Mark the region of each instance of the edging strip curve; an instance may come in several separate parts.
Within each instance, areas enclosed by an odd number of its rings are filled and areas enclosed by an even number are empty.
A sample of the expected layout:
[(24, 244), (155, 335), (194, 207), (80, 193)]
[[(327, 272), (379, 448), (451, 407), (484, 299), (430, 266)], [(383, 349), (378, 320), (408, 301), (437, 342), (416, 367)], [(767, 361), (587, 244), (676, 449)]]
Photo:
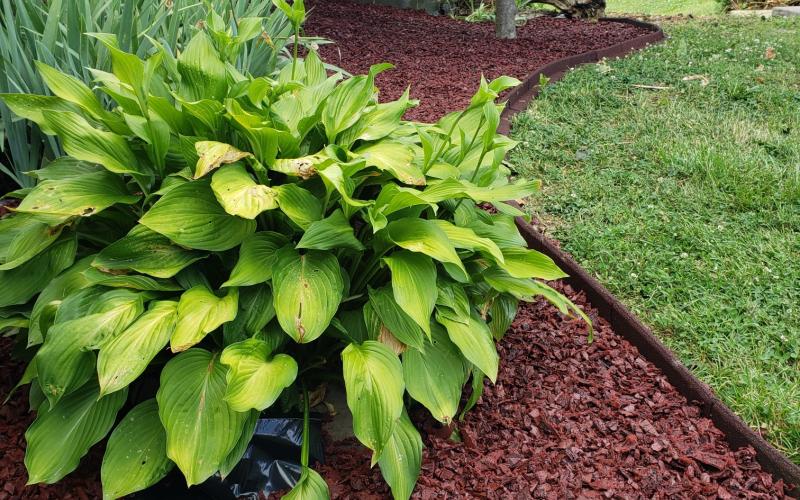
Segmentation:
[[(642, 355), (662, 371), (670, 382), (688, 401), (698, 403), (704, 416), (709, 417), (724, 434), (726, 440), (734, 450), (750, 445), (756, 450), (758, 463), (777, 479), (781, 479), (788, 485), (796, 485), (789, 495), (800, 499), (800, 468), (753, 430), (717, 397), (709, 387), (694, 376), (677, 358), (638, 318), (607, 289), (572, 258), (522, 217), (518, 217), (516, 223), (530, 248), (546, 253), (569, 277), (564, 280), (578, 290), (584, 291), (589, 301), (610, 324), (615, 332), (636, 346)], [(559, 80), (571, 69), (584, 64), (596, 63), (605, 58), (619, 58), (658, 42), (665, 40), (666, 36), (657, 25), (624, 18), (603, 18), (598, 22), (613, 22), (630, 24), (652, 31), (648, 34), (603, 49), (595, 50), (561, 59), (548, 64), (530, 74), (517, 88), (508, 95), (506, 107), (502, 114), (498, 132), (506, 135), (510, 133), (512, 116), (526, 109), (531, 100), (539, 95), (542, 76), (551, 83)]]

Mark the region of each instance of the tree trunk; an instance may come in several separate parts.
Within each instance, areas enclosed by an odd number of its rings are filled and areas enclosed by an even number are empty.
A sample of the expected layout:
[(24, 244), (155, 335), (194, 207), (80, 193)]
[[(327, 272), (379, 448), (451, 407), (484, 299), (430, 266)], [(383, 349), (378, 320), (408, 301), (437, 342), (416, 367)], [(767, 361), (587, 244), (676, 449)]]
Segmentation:
[(606, 0), (537, 0), (537, 2), (549, 4), (557, 8), (569, 17), (580, 18), (587, 18), (596, 19), (605, 15)]
[(512, 39), (516, 38), (516, 28), (515, 21), (517, 10), (515, 0), (495, 0), (496, 37), (502, 39)]

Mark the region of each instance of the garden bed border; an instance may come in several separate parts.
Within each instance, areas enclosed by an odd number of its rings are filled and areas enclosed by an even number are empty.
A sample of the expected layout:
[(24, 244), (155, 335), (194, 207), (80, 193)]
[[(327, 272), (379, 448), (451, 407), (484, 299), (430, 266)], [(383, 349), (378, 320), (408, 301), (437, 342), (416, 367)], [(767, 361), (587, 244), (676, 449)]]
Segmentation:
[[(606, 288), (577, 263), (575, 259), (522, 218), (518, 216), (517, 224), (529, 247), (542, 252), (551, 257), (560, 268), (570, 276), (564, 280), (577, 290), (585, 292), (588, 300), (610, 324), (615, 332), (637, 347), (640, 353), (662, 371), (673, 386), (689, 401), (698, 403), (703, 415), (711, 419), (724, 434), (726, 440), (734, 450), (749, 445), (755, 449), (758, 461), (764, 469), (795, 488), (790, 491), (790, 495), (800, 499), (800, 468), (748, 426), (712, 392), (709, 386), (697, 379), (657, 337), (623, 304)], [(617, 58), (667, 39), (660, 27), (649, 23), (623, 18), (604, 18), (599, 22), (616, 22), (634, 25), (651, 31), (651, 33), (603, 49), (595, 50), (557, 60), (540, 68), (528, 76), (521, 85), (508, 95), (506, 108), (502, 114), (498, 133), (509, 135), (511, 127), (511, 118), (516, 114), (525, 110), (532, 99), (539, 95), (541, 77), (552, 83), (560, 79), (570, 70), (584, 64), (596, 63), (605, 58)]]

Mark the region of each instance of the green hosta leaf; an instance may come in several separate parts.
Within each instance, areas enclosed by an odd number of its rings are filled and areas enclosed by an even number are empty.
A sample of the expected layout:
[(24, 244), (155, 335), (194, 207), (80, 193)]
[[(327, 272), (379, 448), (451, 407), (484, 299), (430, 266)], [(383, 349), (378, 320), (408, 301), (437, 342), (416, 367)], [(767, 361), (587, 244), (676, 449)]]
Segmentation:
[(102, 105), (90, 88), (76, 77), (66, 74), (40, 61), (36, 61), (36, 68), (44, 81), (53, 94), (67, 101), (74, 103), (96, 117), (102, 117), (106, 112)]
[(265, 284), (239, 288), (238, 312), (234, 320), (223, 325), (224, 345), (244, 340), (262, 332), (264, 328), (275, 316), (272, 292), (269, 286)]
[(504, 261), (498, 261), (499, 265), (512, 276), (516, 278), (535, 278), (547, 280), (554, 280), (564, 278), (568, 276), (555, 264), (551, 258), (540, 252), (523, 248), (507, 248), (503, 250)]
[[(105, 340), (126, 329), (144, 310), (144, 295), (126, 290), (114, 290), (103, 293), (101, 289), (88, 290), (82, 294), (88, 306), (84, 312), (83, 308), (74, 310), (74, 318), (63, 318), (63, 314), (57, 315), (56, 322), (50, 329), (43, 345), (36, 354), (39, 383), (53, 407), (63, 396), (81, 385), (85, 380), (85, 374), (94, 370), (95, 355), (91, 350), (100, 347)], [(64, 302), (60, 308), (69, 309), (68, 302)]]
[(224, 251), (239, 245), (250, 234), (256, 229), (256, 222), (229, 215), (218, 203), (208, 181), (194, 181), (180, 184), (170, 190), (141, 218), (140, 223), (152, 230), (165, 236), (179, 245), (199, 250)]
[(392, 436), (396, 423), (403, 411), (403, 396), (405, 389), (401, 364), (397, 356), (386, 346), (376, 341), (367, 341), (362, 344), (349, 344), (342, 353), (343, 369), (348, 405), (353, 415), (354, 434), (366, 446), (373, 450), (372, 465), (377, 463)]
[(27, 172), (25, 173), (41, 181), (52, 180), (63, 180), (101, 171), (104, 169), (97, 165), (72, 158), (68, 156), (62, 156), (49, 163), (44, 167), (37, 170)]
[(460, 320), (469, 316), (471, 309), (471, 305), (468, 297), (462, 285), (446, 281), (441, 281), (438, 285), (438, 293), (436, 303), (437, 305), (451, 309), (455, 315), (451, 315), (451, 319)]
[(283, 497), (284, 500), (328, 500), (330, 497), (329, 489), (325, 481), (317, 472), (312, 469), (307, 467), (303, 467), (300, 479), (290, 492)]
[(268, 186), (257, 184), (250, 176), (242, 164), (234, 164), (223, 167), (213, 174), (211, 185), (217, 200), (227, 213), (247, 219), (253, 219), (262, 212), (277, 208), (277, 192)]
[(278, 194), (277, 197), (279, 207), (289, 218), (293, 222), (305, 230), (315, 221), (323, 219), (323, 209), (321, 201), (309, 191), (295, 184), (285, 184), (275, 188)]
[(28, 335), (28, 347), (42, 343), (49, 326), (48, 321), (43, 320), (51, 315), (47, 313), (54, 311), (63, 299), (76, 291), (88, 286), (90, 283), (83, 273), (88, 268), (94, 256), (88, 256), (75, 263), (64, 272), (51, 280), (38, 296), (31, 311)]
[(62, 232), (63, 226), (53, 226), (47, 221), (47, 217), (43, 217), (29, 214), (18, 214), (0, 220), (0, 267), (0, 271), (4, 271), (18, 267), (31, 259), (56, 241)]
[(56, 406), (39, 412), (36, 419), (25, 433), (27, 444), (25, 463), (28, 473), (28, 483), (55, 483), (77, 467), (82, 456), (108, 433), (115, 421), (117, 413), (126, 400), (126, 392), (121, 392), (100, 398), (96, 383), (89, 383), (66, 397)]
[(221, 286), (225, 287), (253, 285), (266, 282), (272, 278), (275, 264), (276, 252), (290, 241), (282, 234), (268, 231), (254, 233), (246, 238), (240, 247), (239, 258), (228, 280)]
[(136, 157), (131, 150), (126, 140), (120, 135), (94, 128), (82, 117), (76, 113), (65, 111), (45, 111), (41, 112), (49, 129), (55, 132), (61, 141), (65, 151), (74, 158), (85, 161), (102, 165), (111, 172), (119, 174), (139, 174), (143, 173)]
[(238, 289), (234, 288), (229, 289), (226, 296), (220, 298), (205, 286), (196, 286), (183, 293), (180, 299), (177, 310), (177, 324), (170, 340), (170, 345), (173, 352), (183, 351), (193, 346), (202, 340), (205, 336), (225, 323), (233, 320), (237, 314), (238, 294)]
[(185, 50), (178, 59), (178, 70), (181, 75), (181, 95), (190, 100), (195, 101), (205, 98), (221, 101), (227, 93), (227, 73), (225, 65), (207, 34), (203, 31), (198, 31), (192, 38)]
[(225, 398), (232, 409), (242, 412), (252, 409), (263, 410), (273, 405), (285, 388), (289, 387), (294, 381), (298, 372), (298, 366), (294, 359), (287, 355), (281, 353), (270, 357), (270, 348), (264, 341), (257, 339), (249, 339), (244, 341), (229, 345), (223, 352), (220, 361), (229, 367), (227, 375), (227, 390)]
[(437, 288), (436, 284), (437, 272), (433, 261), (425, 255), (408, 251), (398, 251), (384, 259), (391, 271), (392, 288), (395, 300), (402, 310), (409, 316), (429, 335), (431, 317), (437, 296)]
[(357, 208), (372, 205), (372, 201), (359, 200), (352, 198), (352, 194), (355, 188), (355, 184), (351, 178), (345, 175), (341, 167), (337, 164), (331, 164), (323, 170), (319, 171), (319, 174), (326, 186), (328, 193), (338, 192), (342, 199), (348, 206)]
[(0, 94), (0, 97), (11, 110), (15, 114), (27, 120), (35, 122), (44, 133), (52, 135), (56, 133), (48, 124), (43, 115), (43, 111), (74, 111), (76, 108), (68, 102), (58, 97), (30, 94), (14, 94)]
[(393, 183), (386, 183), (382, 188), (373, 206), (369, 207), (367, 213), (373, 228), (373, 232), (377, 232), (384, 228), (388, 223), (387, 217), (394, 213), (413, 206), (426, 205), (430, 207), (435, 213), (438, 208), (436, 204), (431, 204), (421, 197), (421, 192), (413, 188), (401, 187)]
[(328, 326), (336, 312), (343, 297), (344, 284), (339, 263), (333, 254), (320, 251), (310, 251), (302, 255), (290, 247), (285, 247), (278, 253), (273, 278), (274, 305), (278, 320), (283, 330), (299, 343), (308, 343), (318, 338)]
[(411, 107), (416, 106), (418, 101), (409, 100), (409, 88), (404, 93), (399, 100), (386, 103), (378, 104), (370, 111), (361, 116), (358, 122), (340, 136), (339, 140), (343, 145), (348, 146), (358, 140), (375, 141), (384, 138), (396, 130), (400, 125), (403, 114)]
[(199, 158), (195, 168), (194, 178), (199, 179), (224, 164), (228, 164), (233, 163), (248, 157), (252, 157), (252, 154), (240, 150), (228, 144), (214, 141), (200, 141), (195, 143), (196, 152)]
[(117, 426), (110, 436), (103, 459), (101, 469), (101, 477), (104, 499), (116, 499), (147, 488), (158, 482), (170, 472), (174, 465), (166, 456), (166, 435), (158, 413), (158, 406), (155, 399), (149, 399), (139, 404), (130, 411)]
[(142, 225), (136, 225), (126, 236), (106, 247), (96, 256), (92, 263), (94, 267), (103, 270), (131, 270), (160, 278), (170, 278), (189, 265), (205, 257), (205, 253), (185, 249), (174, 244), (167, 238)]
[(323, 250), (328, 250), (342, 248), (346, 248), (358, 251), (364, 250), (363, 244), (355, 237), (353, 229), (344, 215), (341, 209), (337, 209), (328, 217), (322, 220), (311, 223), (298, 244), (296, 248)]
[(488, 325), (493, 336), (497, 341), (501, 340), (505, 333), (511, 325), (516, 315), (518, 307), (518, 299), (506, 294), (501, 294), (493, 300), (489, 310), (489, 314), (491, 319)]
[(239, 251), (239, 259), (231, 272), (231, 278), (221, 285), (225, 287), (255, 285), (268, 281), (272, 276), (275, 265), (275, 257), (278, 250), (290, 242), (284, 235), (270, 231), (263, 231), (252, 234), (245, 239)]
[(414, 218), (403, 218), (388, 224), (387, 229), (390, 239), (397, 245), (413, 252), (422, 253), (442, 262), (453, 264), (465, 272), (463, 265), (454, 248), (444, 232), (436, 224), (429, 220)]
[(520, 247), (526, 247), (527, 244), (520, 234), (513, 217), (501, 215), (492, 217), (493, 224), (489, 224), (479, 220), (471, 221), (468, 225), (478, 236), (487, 238), (492, 240), (502, 249)]
[(392, 436), (386, 445), (385, 449), (378, 462), (382, 475), (391, 488), (393, 499), (398, 500), (408, 500), (414, 490), (421, 468), (423, 444), (419, 433), (405, 412), (396, 423)]
[(404, 345), (397, 351), (402, 352), (405, 344), (419, 350), (424, 349), (425, 333), (407, 313), (396, 301), (388, 287), (384, 287), (377, 290), (369, 289), (369, 303), (381, 322), (378, 333), (375, 337), (379, 339), (386, 334), (385, 329), (394, 337)]
[(22, 304), (27, 302), (49, 284), (53, 278), (72, 265), (74, 260), (77, 247), (77, 240), (73, 237), (61, 237), (58, 241), (45, 250), (14, 269), (0, 271), (0, 307)]
[(142, 374), (148, 365), (167, 344), (175, 328), (177, 317), (177, 301), (157, 301), (151, 303), (149, 309), (121, 333), (114, 335), (101, 345), (97, 361), (97, 372), (102, 394), (108, 394), (126, 387)]
[(478, 236), (472, 229), (457, 226), (447, 221), (439, 219), (436, 219), (431, 221), (439, 227), (445, 234), (454, 247), (475, 251), (481, 251), (489, 255), (498, 262), (504, 262), (504, 255), (500, 248), (491, 239)]
[(449, 424), (457, 413), (462, 391), (466, 376), (466, 372), (463, 359), (457, 346), (452, 343), (441, 327), (433, 329), (431, 342), (425, 346), (424, 352), (416, 350), (409, 350), (404, 353), (402, 361), (406, 388), (410, 396), (428, 409), (433, 417), (442, 423)]
[(163, 369), (160, 380), (161, 384), (156, 397), (158, 404), (160, 419), (166, 431), (167, 441), (166, 448), (168, 457), (176, 463), (185, 476), (188, 485), (199, 484), (216, 472), (236, 445), (248, 418), (248, 413), (235, 412), (224, 399), (226, 387), (226, 368), (219, 362), (218, 355), (199, 349), (190, 349), (169, 361)]
[(259, 420), (260, 412), (256, 410), (252, 410), (246, 413), (247, 419), (243, 427), (242, 431), (236, 444), (220, 466), (219, 473), (224, 480), (242, 459), (252, 439)]
[(359, 119), (364, 109), (374, 97), (374, 79), (377, 74), (394, 66), (387, 64), (378, 64), (371, 67), (368, 76), (356, 76), (339, 85), (328, 98), (322, 114), (322, 123), (325, 128), (329, 143), (334, 143), (337, 135), (355, 124)]
[(502, 202), (527, 197), (537, 192), (540, 188), (540, 181), (519, 181), (515, 183), (485, 187), (479, 187), (465, 180), (453, 179), (447, 179), (438, 183), (430, 185), (424, 190), (423, 197), (431, 202), (436, 203), (449, 199), (468, 197), (477, 202)]
[(425, 176), (419, 166), (413, 164), (414, 156), (413, 150), (407, 145), (394, 142), (383, 141), (358, 148), (354, 153), (365, 159), (367, 165), (375, 167), (380, 170), (389, 172), (391, 175), (405, 184), (422, 186), (426, 184)]
[(468, 318), (461, 318), (457, 321), (445, 314), (437, 313), (437, 321), (445, 327), (450, 339), (461, 351), (465, 358), (476, 366), (489, 377), (492, 382), (496, 381), (499, 359), (492, 335), (484, 321), (472, 315)]
[(63, 180), (50, 180), (39, 183), (23, 200), (17, 209), (18, 212), (64, 216), (64, 220), (70, 216), (89, 216), (102, 211), (117, 203), (132, 204), (139, 200), (139, 196), (131, 195), (121, 177), (105, 171), (101, 171)]
[(127, 288), (144, 291), (183, 291), (182, 287), (172, 280), (164, 280), (142, 275), (117, 275), (109, 273), (91, 267), (83, 271), (92, 286), (96, 285), (115, 288)]

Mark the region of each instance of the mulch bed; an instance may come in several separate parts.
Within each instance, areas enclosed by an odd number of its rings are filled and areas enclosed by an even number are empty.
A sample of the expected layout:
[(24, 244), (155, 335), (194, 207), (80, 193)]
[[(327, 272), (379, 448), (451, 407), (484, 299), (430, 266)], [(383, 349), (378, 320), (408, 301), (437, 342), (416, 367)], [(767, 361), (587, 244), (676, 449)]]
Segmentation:
[(337, 43), (319, 48), (324, 60), (355, 74), (366, 73), (372, 64), (391, 61), (396, 67), (379, 75), (376, 81), (383, 100), (397, 99), (410, 83), (412, 97), (420, 99), (421, 105), (405, 114), (407, 119), (434, 122), (445, 113), (466, 107), (477, 88), (482, 74), (488, 79), (509, 75), (522, 79), (538, 68), (562, 58), (610, 46), (649, 33), (642, 28), (615, 22), (592, 22), (544, 17), (535, 18), (518, 28), (518, 38), (514, 40), (499, 40), (494, 37), (494, 25), (490, 23), (467, 23), (444, 16), (430, 16), (420, 11), (395, 9), (378, 5), (364, 5), (345, 0), (312, 0), (305, 3), (312, 9), (305, 27), (306, 33), (327, 38)]
[[(700, 408), (687, 402), (656, 367), (641, 357), (636, 348), (616, 334), (583, 297), (563, 285), (558, 287), (592, 316), (595, 327), (595, 341), (589, 345), (584, 324), (562, 316), (554, 307), (542, 300), (523, 306), (506, 337), (498, 344), (501, 362), (497, 385), (486, 384), (482, 401), (457, 426), (463, 442), (455, 442), (434, 431), (423, 435), (425, 447), (422, 473), (413, 497), (420, 499), (465, 498), (563, 499), (584, 498), (784, 498), (784, 484), (761, 470), (750, 447), (732, 451), (711, 421), (700, 416)], [(369, 471), (369, 454), (353, 439), (327, 445), (328, 463), (320, 469), (336, 498), (382, 499), (390, 496), (377, 468)], [(417, 418), (418, 427), (431, 429), (431, 422)]]
[[(522, 307), (510, 331), (499, 345), (501, 368), (496, 385), (487, 384), (481, 403), (457, 426), (463, 442), (455, 442), (441, 436), (419, 412), (415, 417), (425, 439), (425, 456), (415, 498), (597, 498), (620, 497), (675, 498), (783, 498), (785, 486), (760, 469), (752, 449), (730, 450), (720, 431), (668, 383), (662, 373), (608, 327), (581, 295), (564, 286), (560, 288), (594, 318), (597, 339), (589, 345), (583, 324), (561, 316), (557, 310), (542, 300)], [(365, 72), (372, 63), (390, 60), (398, 67), (378, 77), (383, 99), (396, 98), (413, 81), (412, 96), (422, 99), (423, 105), (407, 114), (409, 119), (433, 121), (446, 112), (466, 106), (482, 72), (489, 79), (506, 73), (521, 78), (553, 60), (617, 43), (645, 33), (640, 28), (616, 23), (590, 23), (539, 17), (520, 29), (517, 41), (503, 42), (492, 39), (492, 25), (469, 25), (446, 18), (334, 0), (307, 2), (315, 8), (305, 30), (335, 40), (339, 45), (322, 49), (325, 59), (355, 73)], [(21, 390), (0, 408), (0, 498), (71, 499), (99, 498), (99, 450), (95, 449), (87, 462), (57, 485), (25, 487), (24, 432), (33, 417), (27, 411), (27, 390)], [(376, 468), (369, 470), (369, 455), (354, 439), (326, 444), (328, 463), (320, 468), (335, 498), (378, 499), (390, 496)], [(0, 338), (0, 395), (5, 396), (21, 374), (23, 367), (10, 359), (11, 340)]]

